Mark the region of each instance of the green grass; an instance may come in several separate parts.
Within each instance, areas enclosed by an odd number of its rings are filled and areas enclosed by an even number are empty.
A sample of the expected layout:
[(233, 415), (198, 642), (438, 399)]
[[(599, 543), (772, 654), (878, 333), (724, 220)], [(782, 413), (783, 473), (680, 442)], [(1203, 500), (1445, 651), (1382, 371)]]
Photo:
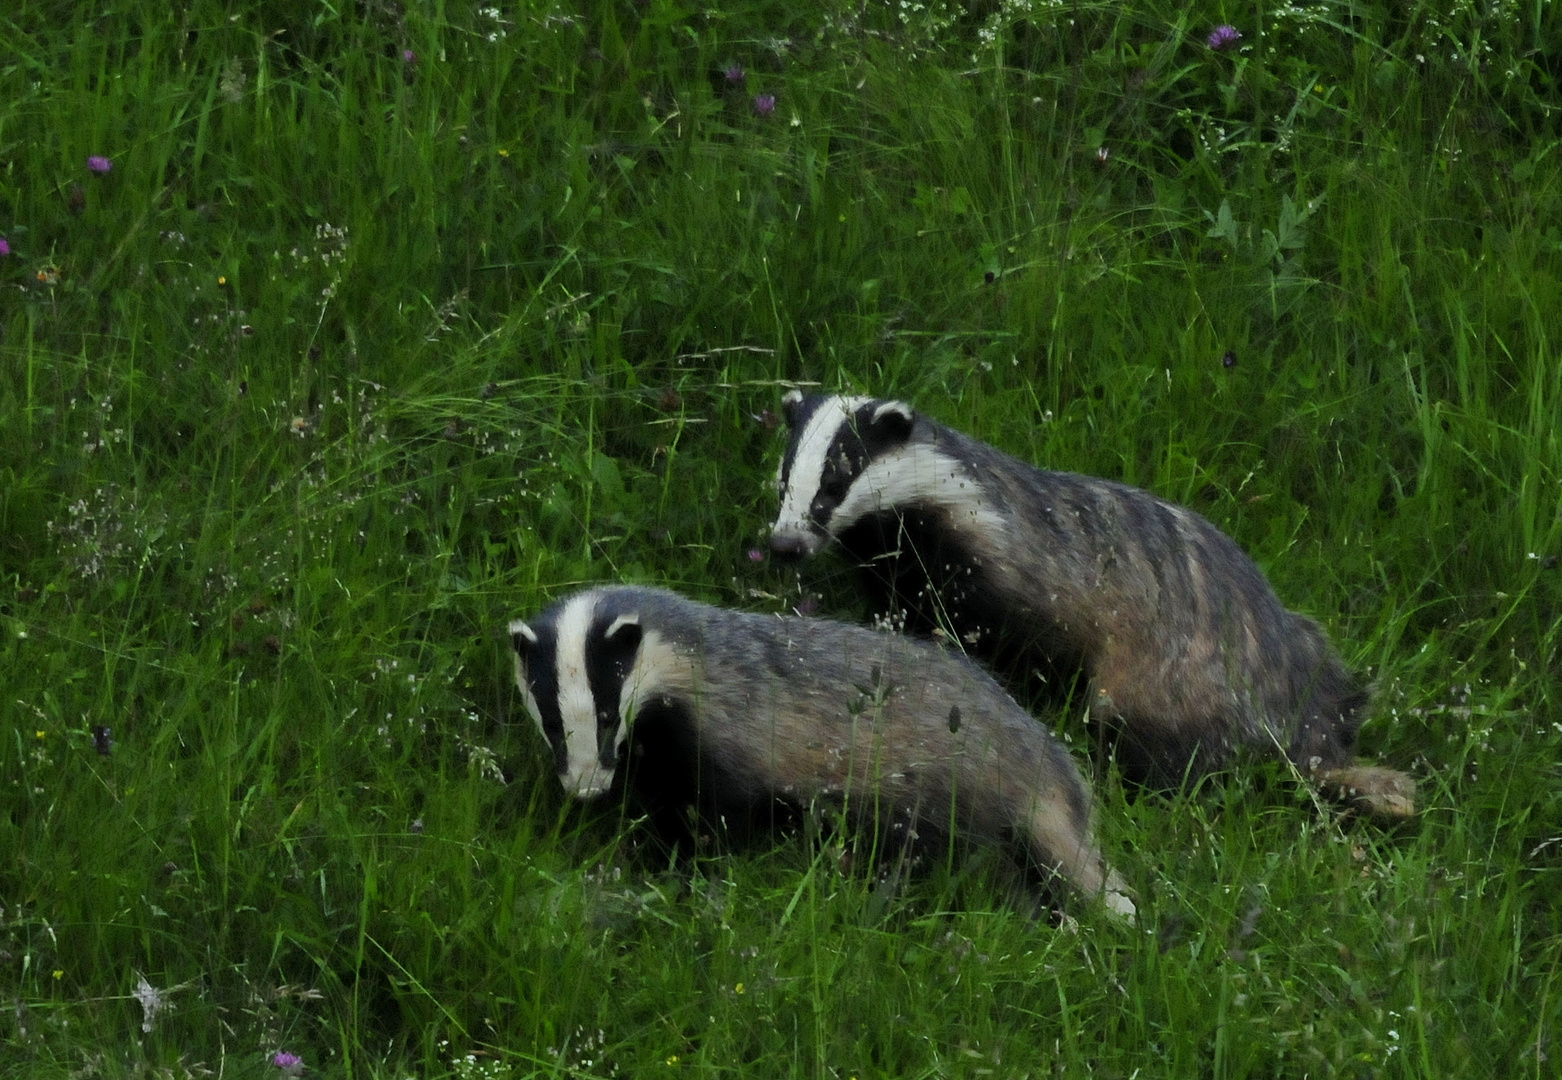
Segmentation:
[[(997, 5), (546, 0), (483, 8), (434, 0), (13, 2), (0, 20), (0, 438), (0, 1031), (0, 1072), (13, 1077), (275, 1076), (274, 1051), (300, 1054), (312, 1076), (409, 1077), (1554, 1076), (1562, 1056), (1562, 714), (1557, 689), (1562, 541), (1562, 52), (1549, 0), (1405, 3)], [(1106, 849), (1134, 886), (1144, 921), (1130, 930), (1079, 904), (1064, 919), (1029, 919), (991, 855), (941, 866), (892, 893), (806, 836), (705, 860), (696, 874), (663, 868), (613, 809), (566, 806), (513, 694), (500, 626), (584, 582), (631, 579), (754, 610), (780, 610), (817, 593), (827, 614), (860, 615), (839, 559), (792, 571), (748, 560), (769, 525), (781, 386), (799, 380), (896, 396), (1031, 461), (1137, 483), (1207, 514), (1253, 554), (1289, 605), (1317, 616), (1378, 690), (1363, 749), (1419, 777), (1423, 813), (1397, 830), (1340, 818), (1271, 769), (1177, 799), (1136, 795), (1089, 758), (1078, 717), (1053, 716), (1098, 779)], [(1220, 21), (1243, 30), (1240, 52), (1212, 54), (1203, 38)], [(135, 993), (142, 978), (170, 1003), (147, 1031)]]

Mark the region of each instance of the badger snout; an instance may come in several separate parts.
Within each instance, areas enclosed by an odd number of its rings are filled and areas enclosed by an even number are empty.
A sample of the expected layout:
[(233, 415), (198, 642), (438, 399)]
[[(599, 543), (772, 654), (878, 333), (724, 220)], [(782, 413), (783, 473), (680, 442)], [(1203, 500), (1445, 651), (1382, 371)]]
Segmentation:
[(586, 800), (596, 799), (608, 792), (611, 787), (614, 776), (614, 770), (594, 767), (583, 772), (571, 773), (567, 772), (560, 775), (561, 782), (567, 794), (579, 799)]
[(791, 562), (799, 561), (814, 554), (817, 546), (808, 534), (786, 533), (774, 533), (770, 540), (770, 549), (773, 556), (784, 561)]

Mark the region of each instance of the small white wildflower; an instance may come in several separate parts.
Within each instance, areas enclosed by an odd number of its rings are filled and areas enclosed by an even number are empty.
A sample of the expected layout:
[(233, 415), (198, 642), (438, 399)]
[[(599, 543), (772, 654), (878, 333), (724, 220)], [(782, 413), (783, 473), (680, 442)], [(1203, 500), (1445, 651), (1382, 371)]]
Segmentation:
[(144, 975), (138, 974), (138, 983), (133, 995), (143, 1008), (142, 1031), (149, 1034), (153, 1029), (159, 1013), (172, 1007), (165, 991), (159, 991), (148, 982)]

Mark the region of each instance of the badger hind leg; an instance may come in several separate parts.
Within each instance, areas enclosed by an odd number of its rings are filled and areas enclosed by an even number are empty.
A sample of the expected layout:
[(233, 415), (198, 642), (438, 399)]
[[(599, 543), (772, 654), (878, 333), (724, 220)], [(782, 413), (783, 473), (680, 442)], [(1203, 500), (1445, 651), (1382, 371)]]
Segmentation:
[(1107, 909), (1120, 918), (1131, 920), (1136, 916), (1136, 907), (1129, 895), (1127, 885), (1118, 873), (1106, 865), (1095, 841), (1088, 820), (1082, 827), (1061, 798), (1036, 800), (1025, 817), (1028, 846), (1039, 864), (1058, 873), (1081, 893), (1090, 898), (1100, 897)]
[(1333, 797), (1343, 800), (1376, 816), (1388, 818), (1407, 818), (1415, 815), (1415, 780), (1405, 772), (1358, 763), (1351, 766), (1316, 770), (1312, 775), (1322, 790)]

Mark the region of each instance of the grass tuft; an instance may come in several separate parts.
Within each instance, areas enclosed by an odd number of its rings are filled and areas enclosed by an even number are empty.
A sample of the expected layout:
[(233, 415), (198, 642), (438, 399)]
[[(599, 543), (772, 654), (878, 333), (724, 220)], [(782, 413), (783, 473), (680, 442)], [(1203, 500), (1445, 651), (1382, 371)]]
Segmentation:
[[(0, 20), (0, 648), (0, 919), (1, 1073), (29, 1077), (279, 1077), (278, 1051), (301, 1057), (305, 1076), (502, 1078), (528, 1076), (1551, 1076), (1561, 1050), (1562, 719), (1555, 684), (1562, 619), (1562, 168), (1555, 19), (1547, 3), (1124, 4), (538, 0), (506, 5), (16, 1)], [(1422, 814), (1390, 829), (1321, 809), (1276, 769), (1257, 769), (1176, 799), (1124, 790), (1069, 713), (1051, 717), (1098, 778), (1106, 847), (1137, 893), (1142, 925), (1118, 927), (1085, 906), (1032, 919), (998, 859), (981, 853), (884, 886), (812, 832), (670, 866), (614, 808), (567, 806), (514, 699), (500, 626), (587, 581), (647, 581), (747, 609), (861, 613), (838, 559), (794, 571), (749, 560), (769, 522), (781, 387), (798, 382), (898, 396), (1029, 461), (1136, 483), (1206, 514), (1251, 552), (1289, 605), (1316, 616), (1377, 689), (1363, 750), (1417, 776)], [(1218, 23), (1241, 32), (1228, 48), (1207, 44)]]

